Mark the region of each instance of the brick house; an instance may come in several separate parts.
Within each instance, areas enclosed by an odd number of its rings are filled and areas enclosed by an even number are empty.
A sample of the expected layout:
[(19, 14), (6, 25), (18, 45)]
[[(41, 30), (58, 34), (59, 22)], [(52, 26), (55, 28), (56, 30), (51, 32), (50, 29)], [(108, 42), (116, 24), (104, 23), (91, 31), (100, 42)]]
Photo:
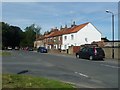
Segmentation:
[(39, 37), (38, 35), (35, 42), (34, 40), (34, 47), (37, 48), (41, 46), (41, 47), (44, 46), (44, 36), (43, 35), (39, 35)]
[[(101, 34), (90, 22), (79, 25), (76, 25), (74, 21), (72, 25), (70, 26), (72, 27), (67, 27), (67, 26), (66, 24), (64, 28), (62, 28), (62, 25), (59, 31), (57, 28), (53, 29), (51, 29), (50, 33), (46, 33), (44, 36), (44, 38), (41, 38), (40, 41), (41, 41), (41, 45), (44, 45), (46, 48), (51, 49), (58, 49), (65, 50), (69, 48), (69, 46), (79, 46), (85, 44), (89, 44), (94, 41), (101, 41)], [(39, 44), (38, 46), (40, 46)]]

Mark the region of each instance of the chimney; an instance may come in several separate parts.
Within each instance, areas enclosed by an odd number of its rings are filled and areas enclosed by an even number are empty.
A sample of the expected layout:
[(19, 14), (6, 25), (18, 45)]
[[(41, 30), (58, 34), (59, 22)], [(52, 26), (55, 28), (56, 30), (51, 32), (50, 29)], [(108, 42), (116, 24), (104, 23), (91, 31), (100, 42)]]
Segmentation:
[(55, 31), (53, 30), (55, 29), (51, 28), (51, 32)]
[(61, 24), (60, 30), (62, 30), (63, 29)]
[(75, 20), (73, 23), (74, 27), (75, 25)]
[(75, 20), (71, 26), (72, 27), (77, 26), (75, 24)]
[(67, 25), (65, 25), (65, 28), (67, 28)]
[(45, 31), (44, 34), (45, 35), (48, 33)]
[(55, 27), (54, 31), (58, 31), (57, 27)]

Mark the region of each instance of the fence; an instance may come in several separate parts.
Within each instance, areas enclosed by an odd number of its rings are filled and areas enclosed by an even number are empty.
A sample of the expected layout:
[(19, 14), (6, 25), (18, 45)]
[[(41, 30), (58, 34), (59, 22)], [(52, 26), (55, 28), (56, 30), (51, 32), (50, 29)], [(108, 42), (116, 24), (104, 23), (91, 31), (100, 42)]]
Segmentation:
[[(103, 49), (105, 53), (105, 58), (112, 58), (112, 48), (110, 47), (103, 47)], [(120, 59), (120, 54), (119, 56), (120, 48), (120, 47), (115, 47), (114, 50), (114, 58), (116, 59)]]

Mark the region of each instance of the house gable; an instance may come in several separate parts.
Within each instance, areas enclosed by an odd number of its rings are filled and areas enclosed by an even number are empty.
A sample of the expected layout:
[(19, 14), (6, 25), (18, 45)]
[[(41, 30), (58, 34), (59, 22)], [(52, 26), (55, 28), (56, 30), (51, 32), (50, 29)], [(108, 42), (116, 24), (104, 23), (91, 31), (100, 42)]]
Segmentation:
[[(96, 41), (101, 41), (101, 33), (90, 23), (86, 23), (75, 27), (72, 29), (71, 28), (71, 32), (63, 35), (62, 37), (63, 39), (63, 46), (67, 45), (66, 46), (67, 48), (72, 45), (75, 46), (79, 46), (83, 44), (91, 44), (91, 42)], [(74, 39), (71, 39), (71, 38), (73, 34)], [(66, 41), (65, 39), (64, 36), (65, 37), (67, 37)], [(64, 50), (64, 47), (63, 48)]]

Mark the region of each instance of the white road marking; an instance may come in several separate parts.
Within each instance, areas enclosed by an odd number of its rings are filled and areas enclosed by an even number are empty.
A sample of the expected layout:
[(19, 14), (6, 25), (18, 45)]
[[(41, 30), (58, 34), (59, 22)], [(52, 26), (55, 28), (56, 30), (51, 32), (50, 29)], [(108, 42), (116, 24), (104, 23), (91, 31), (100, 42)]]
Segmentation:
[(81, 76), (88, 78), (89, 76), (82, 73), (76, 72), (75, 73), (75, 74), (79, 74)]
[(120, 67), (108, 65), (106, 64), (100, 64), (103, 66), (114, 68), (120, 68)]

